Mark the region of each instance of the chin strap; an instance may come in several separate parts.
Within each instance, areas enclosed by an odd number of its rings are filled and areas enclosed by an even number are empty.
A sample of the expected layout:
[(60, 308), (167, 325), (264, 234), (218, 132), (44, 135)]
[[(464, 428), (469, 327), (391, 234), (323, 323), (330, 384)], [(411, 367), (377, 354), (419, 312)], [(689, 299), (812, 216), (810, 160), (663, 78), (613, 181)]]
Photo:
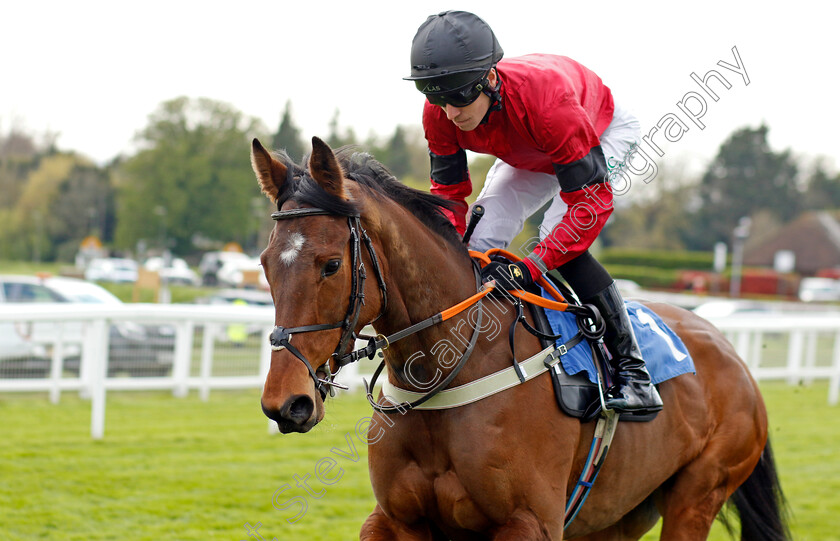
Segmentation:
[(498, 111), (502, 109), (502, 100), (501, 95), (499, 91), (501, 84), (495, 89), (489, 89), (486, 93), (491, 99), (491, 105), (488, 111), (488, 114), (494, 111)]
[(500, 92), (501, 84), (501, 79), (495, 88), (486, 87), (481, 91), (491, 99), (491, 105), (487, 112), (480, 123), (480, 124), (484, 124), (488, 122), (490, 114), (495, 111), (499, 111), (503, 108), (502, 99)]

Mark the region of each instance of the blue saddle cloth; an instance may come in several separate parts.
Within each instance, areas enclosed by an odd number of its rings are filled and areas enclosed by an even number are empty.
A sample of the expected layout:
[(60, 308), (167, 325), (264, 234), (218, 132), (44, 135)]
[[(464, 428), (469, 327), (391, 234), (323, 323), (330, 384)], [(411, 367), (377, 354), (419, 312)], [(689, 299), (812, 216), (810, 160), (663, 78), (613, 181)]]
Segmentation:
[[(644, 359), (652, 380), (656, 384), (686, 373), (695, 373), (694, 363), (682, 340), (666, 325), (658, 315), (638, 302), (625, 301), (631, 322)], [(597, 384), (597, 374), (588, 344), (584, 340), (569, 350), (567, 354), (560, 358), (565, 372), (572, 375), (585, 371), (590, 381)], [(553, 333), (563, 335), (557, 341), (558, 345), (563, 344), (579, 332), (574, 314), (545, 309)], [(543, 296), (552, 299), (547, 293), (543, 292)]]

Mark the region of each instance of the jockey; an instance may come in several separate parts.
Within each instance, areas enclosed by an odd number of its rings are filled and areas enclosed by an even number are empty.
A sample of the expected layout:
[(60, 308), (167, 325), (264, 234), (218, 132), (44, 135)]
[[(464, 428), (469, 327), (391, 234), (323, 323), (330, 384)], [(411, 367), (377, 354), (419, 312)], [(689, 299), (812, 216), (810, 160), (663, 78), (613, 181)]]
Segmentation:
[(605, 341), (610, 350), (615, 380), (606, 397), (607, 408), (625, 412), (647, 412), (662, 409), (662, 402), (645, 366), (622, 298), (611, 276), (588, 250), (613, 210), (613, 195), (607, 166), (624, 163), (639, 140), (639, 122), (631, 113), (615, 105), (611, 92), (596, 74), (568, 57), (536, 54), (502, 60), (503, 51), (490, 27), (476, 15), (461, 11), (449, 11), (430, 16), (419, 28), (412, 42), (410, 79), (427, 98), (423, 113), (423, 125), (431, 159), (431, 192), (454, 203), (456, 212), (445, 211), (459, 232), (464, 233), (468, 207), (465, 198), (473, 192), (465, 150), (496, 156), (476, 203), (485, 207), (485, 218), (474, 231), (470, 245), (474, 249), (505, 248), (522, 229), (525, 219), (552, 201), (542, 220), (539, 244), (522, 261), (512, 264), (493, 261), (482, 269), (482, 281), (494, 279), (508, 289), (523, 289), (548, 270), (557, 269), (584, 304), (594, 304), (606, 321)]

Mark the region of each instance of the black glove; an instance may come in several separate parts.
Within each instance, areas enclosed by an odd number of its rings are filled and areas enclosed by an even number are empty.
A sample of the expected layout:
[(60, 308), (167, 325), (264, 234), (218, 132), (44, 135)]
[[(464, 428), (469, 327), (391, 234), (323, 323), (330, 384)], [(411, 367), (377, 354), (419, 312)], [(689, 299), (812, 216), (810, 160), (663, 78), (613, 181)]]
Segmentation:
[(493, 261), (484, 267), (481, 271), (481, 279), (482, 283), (492, 280), (496, 280), (497, 287), (507, 290), (521, 290), (535, 282), (524, 262), (510, 263), (504, 263)]

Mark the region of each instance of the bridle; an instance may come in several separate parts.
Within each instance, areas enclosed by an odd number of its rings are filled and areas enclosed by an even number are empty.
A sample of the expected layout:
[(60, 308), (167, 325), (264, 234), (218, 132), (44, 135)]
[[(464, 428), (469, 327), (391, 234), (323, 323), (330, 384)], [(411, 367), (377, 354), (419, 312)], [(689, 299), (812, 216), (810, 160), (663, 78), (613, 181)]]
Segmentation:
[[(473, 333), (459, 360), (447, 376), (421, 398), (413, 402), (391, 406), (377, 404), (372, 395), (374, 383), (386, 364), (382, 361), (374, 374), (370, 384), (365, 382), (368, 401), (379, 411), (387, 413), (401, 412), (424, 403), (448, 386), (463, 368), (475, 347), (482, 324), (483, 312), (482, 299), (494, 290), (494, 285), (482, 286), (478, 265), (473, 261), (477, 293), (460, 303), (388, 336), (378, 335), (374, 337), (359, 335), (355, 333), (364, 299), (365, 266), (361, 258), (361, 243), (365, 242), (378, 283), (382, 299), (381, 312), (367, 324), (374, 322), (383, 315), (387, 307), (387, 289), (373, 244), (362, 226), (359, 212), (346, 214), (350, 231), (352, 279), (348, 309), (343, 320), (333, 324), (314, 324), (290, 328), (275, 326), (269, 338), (272, 350), (276, 351), (287, 349), (305, 365), (322, 399), (326, 398), (327, 393), (334, 397), (336, 387), (347, 390), (347, 387), (333, 381), (342, 367), (363, 358), (373, 359), (376, 350), (384, 350), (397, 341), (447, 320), (474, 305), (478, 308)], [(329, 361), (316, 370), (305, 356), (291, 344), (292, 335), (301, 333), (343, 328), (342, 336), (331, 358), (337, 366), (335, 373), (331, 371)], [(336, 216), (341, 214), (319, 208), (299, 208), (275, 211), (271, 216), (275, 221), (301, 217), (323, 215)], [(344, 354), (351, 339), (368, 339), (368, 346)], [(318, 376), (323, 371), (323, 377)]]
[[(304, 364), (323, 400), (328, 392), (333, 397), (335, 393), (334, 387), (348, 389), (333, 380), (342, 367), (353, 360), (349, 355), (344, 354), (351, 340), (357, 338), (355, 331), (365, 298), (364, 286), (367, 275), (364, 263), (361, 257), (361, 245), (363, 241), (369, 254), (382, 298), (380, 313), (373, 321), (381, 317), (387, 307), (387, 289), (381, 271), (376, 253), (369, 236), (361, 225), (359, 212), (346, 215), (350, 232), (350, 241), (351, 289), (348, 308), (344, 320), (331, 324), (314, 324), (288, 328), (281, 326), (275, 326), (269, 338), (272, 350), (277, 351), (286, 349)], [(293, 335), (302, 333), (337, 329), (342, 328), (342, 334), (338, 344), (331, 357), (335, 361), (336, 371), (332, 373), (329, 360), (316, 371), (310, 362), (291, 342)], [(337, 216), (335, 212), (319, 208), (298, 208), (286, 210), (278, 210), (270, 215), (276, 221), (301, 217), (324, 215)], [(323, 377), (318, 376), (323, 371)]]

